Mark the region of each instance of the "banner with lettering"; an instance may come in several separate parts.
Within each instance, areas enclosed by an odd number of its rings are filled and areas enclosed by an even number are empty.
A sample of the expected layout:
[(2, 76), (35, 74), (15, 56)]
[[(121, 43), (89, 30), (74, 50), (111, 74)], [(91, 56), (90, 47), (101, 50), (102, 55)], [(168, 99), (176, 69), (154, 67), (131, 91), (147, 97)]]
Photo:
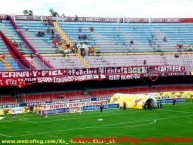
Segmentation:
[(139, 79), (143, 77), (171, 76), (184, 75), (190, 75), (191, 73), (186, 72), (186, 70), (185, 66), (167, 65), (161, 66), (163, 65), (157, 65), (153, 66), (133, 66), (111, 67), (107, 67), (91, 68), (69, 69), (46, 70), (35, 70), (13, 71), (0, 71), (0, 86), (15, 86), (22, 87), (33, 84), (34, 83), (59, 83), (74, 82), (78, 81), (97, 80), (120, 80)]

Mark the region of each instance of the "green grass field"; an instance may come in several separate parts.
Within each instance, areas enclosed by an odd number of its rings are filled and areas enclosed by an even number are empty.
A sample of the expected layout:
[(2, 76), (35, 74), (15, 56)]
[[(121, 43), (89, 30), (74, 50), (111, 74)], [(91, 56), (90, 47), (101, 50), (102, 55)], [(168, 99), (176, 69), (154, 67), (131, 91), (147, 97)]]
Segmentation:
[[(80, 138), (87, 142), (91, 141), (93, 139), (103, 138), (107, 142), (102, 144), (125, 144), (154, 145), (158, 144), (165, 145), (173, 145), (177, 144), (184, 145), (184, 144), (193, 145), (193, 103), (184, 103), (182, 104), (177, 104), (174, 106), (170, 104), (164, 105), (162, 109), (144, 110), (139, 110), (127, 109), (125, 112), (123, 109), (111, 110), (103, 111), (102, 113), (98, 111), (90, 112), (86, 112), (79, 114), (74, 114), (52, 115), (48, 116), (48, 118), (42, 118), (36, 114), (31, 114), (17, 115), (15, 121), (12, 121), (11, 115), (0, 121), (0, 144), (19, 144), (23, 145), (34, 144), (46, 144), (50, 145), (55, 144), (76, 144), (71, 142), (71, 139), (75, 138)], [(125, 136), (131, 139), (127, 142), (123, 143), (117, 138), (122, 138)], [(89, 143), (90, 144), (98, 144), (96, 139), (94, 143)], [(96, 121), (102, 117), (103, 121)], [(87, 144), (87, 143), (76, 143), (77, 144)]]

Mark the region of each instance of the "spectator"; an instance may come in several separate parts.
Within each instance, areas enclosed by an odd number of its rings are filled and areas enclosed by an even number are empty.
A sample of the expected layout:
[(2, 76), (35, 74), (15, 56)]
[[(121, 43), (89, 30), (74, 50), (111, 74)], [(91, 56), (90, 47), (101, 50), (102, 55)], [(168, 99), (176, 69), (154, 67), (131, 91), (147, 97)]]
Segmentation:
[(183, 44), (177, 44), (178, 49), (179, 48), (183, 48)]
[(77, 49), (80, 49), (82, 47), (82, 43), (78, 43), (76, 46)]
[(96, 51), (97, 56), (99, 57), (100, 55), (100, 50), (99, 49), (95, 49)]
[(75, 17), (74, 21), (77, 22), (78, 22), (78, 16), (76, 14)]
[(146, 60), (144, 60), (143, 65), (146, 65)]
[(85, 33), (83, 36), (83, 39), (87, 39), (87, 35)]
[(86, 53), (85, 49), (81, 49), (81, 54), (83, 57), (87, 54)]
[(59, 40), (60, 38), (59, 34), (56, 34), (56, 39)]
[(133, 38), (130, 42), (131, 45), (135, 44), (134, 43)]
[(92, 47), (91, 46), (88, 50), (88, 55), (93, 55), (94, 53), (94, 48)]
[(27, 24), (25, 24), (24, 28), (27, 32), (28, 31), (28, 27)]
[(80, 33), (78, 36), (78, 39), (81, 39), (82, 37), (82, 35)]
[(33, 54), (30, 55), (31, 59), (33, 59)]
[(46, 21), (44, 19), (43, 23), (46, 27), (48, 25)]
[(179, 54), (174, 54), (175, 59), (176, 58), (179, 58)]
[(187, 49), (187, 51), (192, 51), (193, 49), (193, 45), (189, 45)]
[(47, 24), (49, 25), (53, 25), (52, 21), (50, 21), (49, 18)]
[(66, 45), (66, 49), (70, 49), (70, 43), (67, 43)]
[(53, 29), (51, 30), (52, 38), (54, 38), (54, 35), (55, 33)]
[(13, 44), (15, 47), (18, 47), (18, 44), (14, 39)]
[(69, 58), (68, 54), (65, 54), (65, 60), (68, 61), (69, 59)]
[(4, 62), (6, 59), (6, 54), (3, 54), (1, 60)]
[(50, 27), (48, 27), (47, 32), (50, 33), (51, 31)]
[(22, 43), (20, 42), (16, 43), (19, 45), (17, 46), (21, 48), (22, 47)]
[(39, 30), (38, 29), (38, 33), (36, 35), (40, 37), (44, 36), (45, 34), (45, 33)]
[(90, 27), (90, 32), (93, 32), (94, 31), (94, 27)]
[(167, 42), (167, 38), (165, 36), (163, 39), (164, 42)]

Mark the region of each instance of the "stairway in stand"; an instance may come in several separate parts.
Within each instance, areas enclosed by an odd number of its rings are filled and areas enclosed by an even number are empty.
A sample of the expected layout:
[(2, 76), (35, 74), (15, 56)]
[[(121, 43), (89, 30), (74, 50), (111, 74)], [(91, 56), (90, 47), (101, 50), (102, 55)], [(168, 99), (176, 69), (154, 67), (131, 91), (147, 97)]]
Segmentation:
[[(59, 23), (55, 22), (53, 23), (56, 29), (59, 33), (63, 39), (64, 39), (67, 44), (70, 44), (70, 48), (73, 48), (73, 44), (66, 34), (65, 33), (58, 24)], [(74, 54), (76, 55), (76, 56), (86, 68), (89, 68), (90, 66), (86, 60), (81, 56), (80, 52), (78, 52)]]

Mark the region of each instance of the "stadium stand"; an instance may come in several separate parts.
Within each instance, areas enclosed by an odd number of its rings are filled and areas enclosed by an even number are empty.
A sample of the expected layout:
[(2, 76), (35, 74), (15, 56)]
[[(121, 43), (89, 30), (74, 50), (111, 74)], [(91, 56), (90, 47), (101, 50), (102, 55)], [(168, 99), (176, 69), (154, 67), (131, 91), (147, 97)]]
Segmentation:
[[(25, 103), (40, 102), (59, 101), (69, 100), (78, 99), (84, 99), (94, 97), (99, 98), (106, 97), (110, 97), (114, 94), (116, 93), (135, 94), (140, 94), (144, 93), (144, 94), (148, 93), (163, 92), (173, 92), (188, 91), (192, 91), (193, 87), (192, 85), (177, 85), (175, 86), (163, 86), (147, 87), (134, 87), (126, 88), (128, 87), (120, 88), (115, 88), (103, 89), (87, 90), (88, 93), (85, 94), (81, 91), (69, 91), (63, 92), (39, 93), (28, 94), (28, 93), (20, 95), (19, 97), (20, 99), (20, 103)], [(12, 102), (16, 103), (16, 100), (12, 97), (1, 97), (1, 102), (0, 104), (8, 104)]]
[(90, 66), (95, 67), (99, 67), (118, 66), (131, 66), (144, 65), (144, 60), (146, 60), (146, 65), (179, 65), (186, 66), (187, 70), (191, 71), (193, 68), (192, 64), (193, 62), (193, 55), (191, 54), (179, 54), (179, 57), (177, 58), (174, 57), (174, 54), (170, 54), (158, 55), (152, 54), (154, 55), (145, 54), (143, 55), (110, 55), (92, 56), (85, 56), (85, 58), (90, 65)]
[(84, 67), (82, 63), (81, 63), (79, 59), (76, 58), (78, 57), (71, 55), (69, 55), (65, 57), (64, 56), (52, 57), (45, 57), (47, 61), (52, 62), (50, 63), (55, 64), (55, 66), (54, 64), (55, 68), (70, 68), (68, 69), (73, 68), (82, 68)]
[[(31, 51), (19, 35), (17, 31), (13, 26), (11, 22), (8, 20), (3, 20), (2, 24), (1, 22), (0, 25), (0, 29), (14, 44), (15, 42), (15, 45), (18, 49), (19, 51), (25, 54), (26, 53), (32, 53), (32, 49)], [(6, 48), (7, 47), (4, 47), (5, 51), (5, 53), (9, 53)]]
[[(56, 32), (57, 32), (52, 25), (47, 26), (40, 21), (16, 21), (16, 22), (21, 29), (21, 30), (25, 36), (30, 42), (31, 44), (35, 46), (39, 53), (43, 54), (47, 53), (48, 54), (55, 54), (57, 49), (52, 45), (52, 35), (50, 31), (48, 31), (48, 29), (52, 29)], [(38, 36), (38, 31), (42, 32), (45, 34), (42, 36)], [(25, 27), (27, 24), (27, 30)], [(57, 33), (54, 34), (57, 35)]]
[(18, 103), (16, 99), (14, 97), (10, 96), (1, 96), (0, 99), (0, 104), (14, 104)]
[[(0, 22), (0, 30), (12, 43), (22, 55), (30, 64), (30, 70), (65, 69), (72, 69), (77, 70), (83, 68), (113, 67), (146, 66), (184, 66), (189, 76), (193, 69), (193, 53), (189, 51), (193, 43), (193, 27), (192, 23), (169, 22), (165, 23), (158, 22), (154, 23), (148, 23), (134, 22), (130, 23), (104, 22), (92, 22), (80, 21), (78, 22), (70, 21), (59, 21), (54, 17), (50, 24), (38, 17), (32, 17), (35, 19), (29, 19), (24, 16), (24, 20), (18, 16), (15, 22), (12, 17), (8, 17)], [(88, 90), (88, 94), (84, 94), (80, 91), (75, 90), (64, 92), (60, 91), (48, 93), (40, 93), (35, 91), (31, 94), (26, 93), (23, 95), (19, 95), (20, 98), (19, 102), (36, 102), (55, 101), (84, 98), (97, 97), (103, 97), (110, 96), (115, 93), (143, 93), (167, 91), (193, 90), (192, 86), (171, 86), (167, 87), (163, 86), (153, 88), (147, 87), (114, 88), (112, 89), (108, 88), (99, 90), (95, 89)], [(29, 68), (25, 68), (20, 65), (19, 60), (16, 60), (10, 52), (2, 38), (0, 41), (0, 53), (6, 55), (6, 62), (1, 59), (0, 62), (0, 71), (21, 70), (29, 70)], [(5, 97), (1, 97), (1, 103), (8, 103), (18, 101), (13, 98)], [(66, 40), (62, 37), (61, 33), (52, 22), (57, 23), (65, 34)], [(73, 80), (74, 75), (69, 77), (74, 81), (86, 81), (81, 78)], [(93, 52), (89, 54), (89, 48), (93, 48)], [(71, 48), (71, 41), (75, 45)], [(61, 52), (60, 46), (64, 47)], [(44, 19), (49, 21), (49, 17)], [(84, 49), (84, 54), (80, 52)], [(98, 80), (102, 80), (98, 75)], [(5, 84), (5, 80), (1, 81)], [(108, 80), (110, 78), (107, 74)], [(65, 41), (68, 40), (69, 44)]]
[[(155, 24), (140, 24), (106, 23), (101, 24), (99, 23), (89, 23), (67, 22), (59, 22), (59, 24), (72, 41), (78, 43), (82, 42), (87, 43), (94, 47), (99, 48), (101, 52), (147, 52), (158, 51), (171, 52), (178, 51), (179, 49), (176, 44), (184, 44), (180, 51), (184, 51), (192, 42), (191, 36), (193, 33), (192, 24), (180, 24), (176, 23), (162, 24), (163, 23)], [(90, 37), (86, 39), (79, 39), (78, 36), (81, 35), (86, 35)], [(89, 27), (94, 27), (94, 32), (90, 32)], [(81, 32), (78, 31), (80, 27), (83, 28)], [(133, 40), (133, 44), (131, 44), (131, 40)]]

